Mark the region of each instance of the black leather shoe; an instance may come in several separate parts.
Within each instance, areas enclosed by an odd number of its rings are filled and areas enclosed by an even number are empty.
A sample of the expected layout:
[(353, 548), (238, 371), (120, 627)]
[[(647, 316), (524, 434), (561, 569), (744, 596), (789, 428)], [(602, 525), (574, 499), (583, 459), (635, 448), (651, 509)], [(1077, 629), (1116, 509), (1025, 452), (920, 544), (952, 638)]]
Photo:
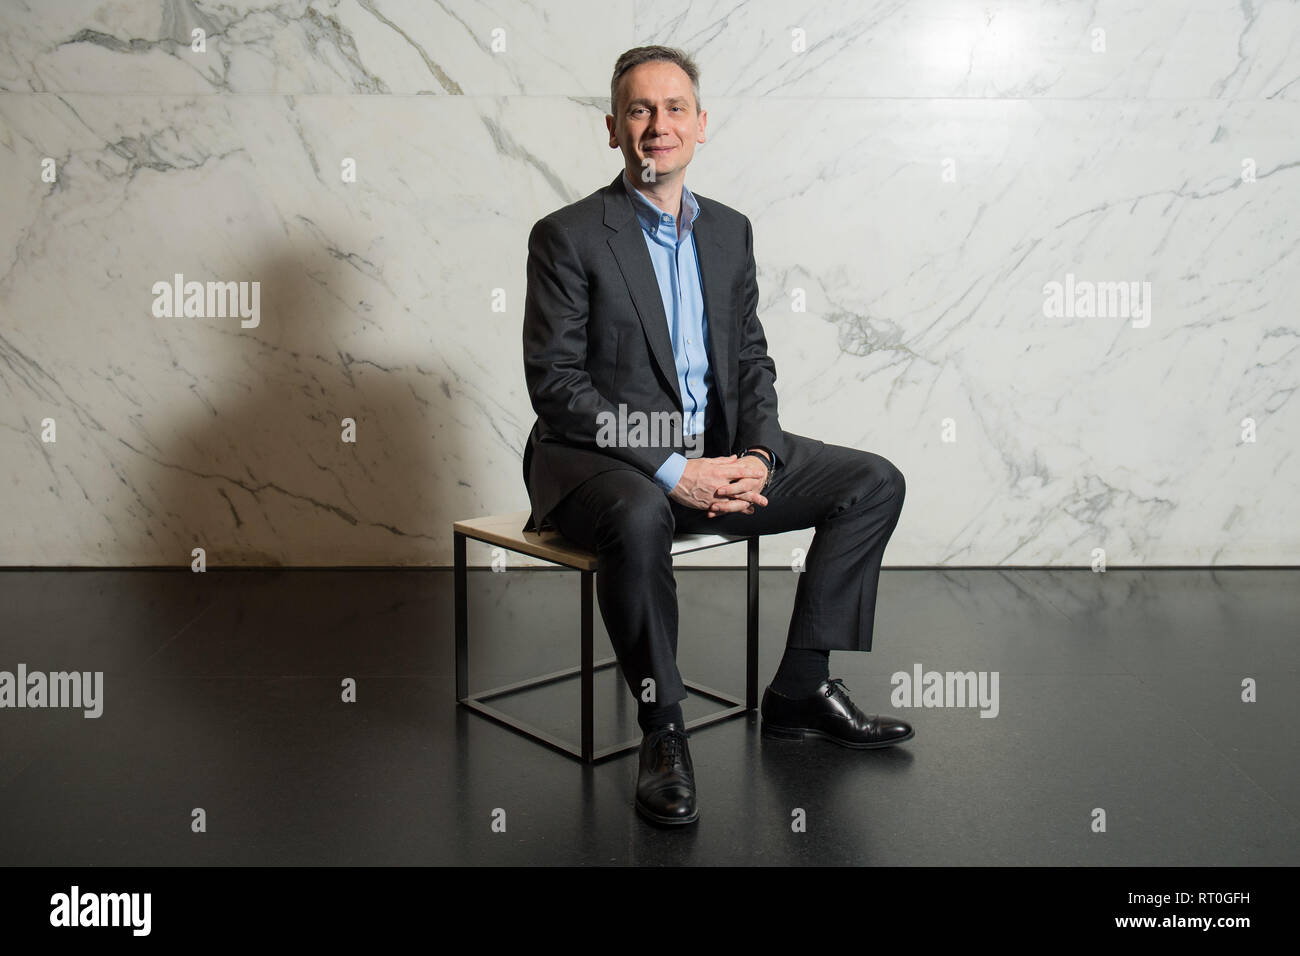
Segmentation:
[(910, 739), (914, 736), (913, 727), (899, 718), (886, 715), (865, 715), (851, 700), (841, 679), (833, 678), (821, 682), (813, 696), (798, 699), (787, 697), (767, 687), (761, 706), (763, 736), (778, 739), (802, 740), (806, 737), (820, 737), (849, 748), (864, 749), (888, 746)]
[(682, 825), (696, 822), (698, 815), (693, 768), (684, 726), (677, 723), (671, 723), (660, 729), (654, 730), (644, 736), (640, 749), (640, 763), (635, 802), (637, 811), (648, 820), (661, 825)]

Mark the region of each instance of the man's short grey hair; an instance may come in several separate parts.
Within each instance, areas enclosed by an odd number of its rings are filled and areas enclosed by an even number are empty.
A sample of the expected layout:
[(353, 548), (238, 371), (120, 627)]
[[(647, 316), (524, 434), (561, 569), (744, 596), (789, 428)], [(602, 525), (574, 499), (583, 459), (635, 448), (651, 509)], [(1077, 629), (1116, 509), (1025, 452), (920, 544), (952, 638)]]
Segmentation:
[(680, 49), (657, 45), (650, 45), (629, 49), (620, 56), (615, 65), (611, 83), (611, 114), (617, 118), (619, 114), (617, 100), (619, 83), (623, 75), (635, 67), (645, 63), (659, 61), (675, 63), (686, 73), (692, 85), (697, 113), (702, 109), (699, 86), (699, 69), (691, 57)]

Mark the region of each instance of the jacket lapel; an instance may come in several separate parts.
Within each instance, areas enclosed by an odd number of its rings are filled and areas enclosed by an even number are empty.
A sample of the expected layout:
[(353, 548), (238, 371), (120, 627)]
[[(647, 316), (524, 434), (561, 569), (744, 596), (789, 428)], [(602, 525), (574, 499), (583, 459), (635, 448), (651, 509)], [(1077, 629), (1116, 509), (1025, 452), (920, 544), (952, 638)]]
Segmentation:
[(717, 393), (716, 397), (720, 407), (726, 407), (725, 398), (731, 386), (729, 375), (730, 338), (735, 317), (724, 271), (727, 256), (713, 218), (707, 211), (706, 203), (696, 194), (701, 209), (693, 226), (693, 230), (701, 278), (705, 309), (710, 368)]

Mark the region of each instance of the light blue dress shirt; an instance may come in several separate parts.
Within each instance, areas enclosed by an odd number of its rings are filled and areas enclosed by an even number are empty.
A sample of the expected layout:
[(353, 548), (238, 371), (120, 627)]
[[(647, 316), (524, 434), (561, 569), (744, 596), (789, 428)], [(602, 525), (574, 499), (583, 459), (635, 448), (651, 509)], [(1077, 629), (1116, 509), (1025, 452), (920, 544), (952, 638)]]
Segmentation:
[[(680, 232), (677, 217), (663, 211), (639, 192), (631, 183), (624, 170), (623, 180), (640, 222), (659, 285), (671, 339), (683, 408), (683, 436), (698, 435), (702, 443), (708, 398), (713, 382), (706, 346), (707, 326), (699, 267), (692, 227), (700, 206), (684, 183), (682, 189)], [(672, 492), (685, 469), (688, 458), (674, 451), (655, 474), (655, 479), (666, 492)]]

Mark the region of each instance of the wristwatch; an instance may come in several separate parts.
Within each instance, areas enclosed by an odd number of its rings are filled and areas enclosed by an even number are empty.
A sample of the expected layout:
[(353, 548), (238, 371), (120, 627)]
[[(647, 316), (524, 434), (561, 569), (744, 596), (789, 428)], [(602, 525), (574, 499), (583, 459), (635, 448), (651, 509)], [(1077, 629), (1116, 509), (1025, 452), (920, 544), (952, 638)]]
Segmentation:
[[(753, 449), (745, 449), (738, 457), (752, 456), (758, 458), (765, 466), (767, 470), (767, 475), (763, 486), (759, 490), (761, 491), (766, 489), (771, 481), (775, 471), (775, 465), (774, 458), (769, 451), (766, 456), (762, 453)], [(770, 455), (772, 460), (768, 461)]]

